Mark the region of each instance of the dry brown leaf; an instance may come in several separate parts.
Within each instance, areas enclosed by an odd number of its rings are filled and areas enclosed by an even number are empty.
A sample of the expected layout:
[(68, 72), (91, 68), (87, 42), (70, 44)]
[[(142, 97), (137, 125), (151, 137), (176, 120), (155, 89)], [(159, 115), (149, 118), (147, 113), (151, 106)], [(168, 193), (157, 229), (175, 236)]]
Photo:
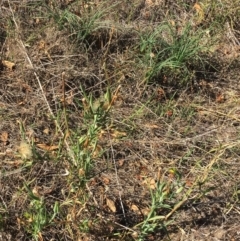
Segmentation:
[(149, 216), (148, 215), (150, 211), (150, 209), (146, 207), (146, 208), (141, 209), (141, 213), (145, 216)]
[(150, 188), (152, 189), (156, 189), (156, 183), (154, 179), (152, 177), (149, 181)]
[(116, 130), (112, 130), (111, 135), (113, 138), (119, 138), (127, 136), (126, 132), (121, 132)]
[(10, 165), (12, 165), (16, 167), (23, 164), (25, 162), (23, 160), (19, 159), (17, 160), (12, 161), (8, 161), (6, 162)]
[(43, 53), (48, 57), (50, 61), (53, 61), (49, 53), (47, 48), (47, 44), (44, 40), (40, 40), (39, 42), (38, 49), (45, 52)]
[(154, 179), (152, 178), (146, 178), (142, 183), (147, 185), (149, 188), (153, 190), (156, 189), (156, 183)]
[(8, 132), (4, 131), (1, 133), (1, 134), (0, 138), (3, 143), (4, 141), (4, 144), (6, 144), (8, 140)]
[(25, 90), (28, 92), (32, 92), (33, 88), (32, 90), (32, 87), (20, 79), (17, 79), (17, 82), (19, 85), (20, 86)]
[(196, 11), (197, 13), (197, 24), (200, 24), (204, 19), (204, 11), (202, 7), (201, 7), (199, 3), (195, 3), (193, 7)]
[(160, 101), (166, 98), (166, 94), (164, 90), (160, 87), (160, 88), (157, 89), (156, 94), (156, 100), (159, 101)]
[(70, 92), (70, 95), (67, 96), (65, 100), (65, 101), (68, 105), (72, 105), (73, 104), (74, 96), (72, 89)]
[(153, 6), (154, 4), (152, 0), (146, 0), (145, 3), (146, 6), (149, 7)]
[(202, 79), (199, 83), (199, 87), (200, 86), (203, 88), (213, 88), (213, 85), (207, 82), (207, 81)]
[(53, 60), (50, 55), (48, 51), (46, 49), (44, 52), (47, 56), (49, 60), (53, 62)]
[(193, 7), (197, 12), (203, 11), (202, 10), (201, 6), (197, 3), (195, 3)]
[(4, 66), (9, 69), (12, 70), (14, 70), (12, 69), (16, 66), (15, 65), (13, 62), (2, 60), (2, 62), (3, 66)]
[(190, 179), (186, 179), (185, 183), (186, 187), (191, 187), (193, 185), (193, 181)]
[(87, 139), (84, 141), (83, 147), (86, 148), (88, 147), (90, 142), (89, 138), (85, 138)]
[(159, 126), (154, 124), (152, 124), (146, 123), (148, 124), (143, 125), (148, 128), (153, 129), (159, 128)]
[(103, 109), (104, 108), (105, 110), (109, 110), (115, 103), (118, 99), (120, 95), (119, 94), (119, 90), (120, 92), (121, 85), (119, 85), (116, 90), (115, 89), (113, 96), (112, 94), (112, 98), (109, 104), (108, 102), (104, 103)]
[(131, 205), (131, 210), (139, 215), (141, 214), (141, 213), (138, 207), (134, 204)]
[(38, 49), (40, 50), (45, 49), (46, 43), (44, 40), (40, 40), (39, 43)]
[(225, 97), (224, 94), (220, 93), (216, 96), (216, 102), (219, 103), (223, 103), (225, 101)]
[(50, 146), (45, 144), (37, 144), (37, 146), (41, 149), (45, 150), (46, 151), (51, 151), (55, 150), (59, 148), (57, 145)]
[(171, 117), (173, 115), (173, 111), (172, 110), (168, 110), (166, 113), (167, 118), (168, 117)]
[(108, 185), (110, 183), (110, 179), (106, 177), (102, 177), (102, 180), (105, 185)]
[(33, 194), (38, 197), (41, 197), (39, 193), (39, 188), (37, 186), (33, 188), (32, 191)]
[(118, 159), (118, 166), (121, 167), (122, 167), (125, 161), (124, 159), (120, 159), (119, 161)]
[(42, 235), (42, 233), (40, 232), (38, 232), (38, 240), (40, 241), (44, 241)]
[(116, 211), (116, 207), (114, 201), (113, 201), (110, 199), (106, 198), (106, 203), (110, 210), (115, 213)]
[(49, 135), (50, 131), (49, 128), (45, 128), (43, 131), (44, 134)]
[(98, 144), (95, 148), (94, 152), (93, 153), (93, 158), (96, 158), (100, 156), (98, 155), (100, 155), (102, 151), (102, 147), (99, 145)]

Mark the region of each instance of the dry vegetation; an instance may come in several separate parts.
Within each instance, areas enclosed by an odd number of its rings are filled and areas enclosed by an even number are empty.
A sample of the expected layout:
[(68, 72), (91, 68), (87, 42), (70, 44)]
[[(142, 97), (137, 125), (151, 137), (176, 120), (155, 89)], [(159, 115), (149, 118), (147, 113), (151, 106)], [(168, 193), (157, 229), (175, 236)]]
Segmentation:
[(240, 52), (240, 0), (167, 1), (149, 0), (84, 1), (80, 0), (0, 0), (0, 157), (0, 240), (67, 240), (85, 241), (126, 240), (146, 241), (157, 240), (209, 240), (240, 240), (240, 89), (239, 84)]

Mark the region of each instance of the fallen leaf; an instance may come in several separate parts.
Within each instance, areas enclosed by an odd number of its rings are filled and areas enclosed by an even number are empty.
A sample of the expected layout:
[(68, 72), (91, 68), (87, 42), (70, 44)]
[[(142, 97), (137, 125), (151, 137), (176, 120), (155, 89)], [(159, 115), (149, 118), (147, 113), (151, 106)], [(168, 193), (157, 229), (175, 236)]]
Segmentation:
[(146, 6), (149, 7), (150, 7), (154, 4), (152, 0), (146, 0), (145, 3)]
[(202, 10), (201, 6), (197, 3), (195, 3), (193, 7), (197, 12), (203, 11)]
[(44, 144), (37, 144), (37, 146), (41, 149), (48, 151), (52, 151), (57, 149), (60, 148), (56, 145), (51, 146)]
[(173, 111), (172, 110), (168, 110), (166, 113), (167, 118), (168, 117), (171, 117), (173, 115)]
[(151, 189), (156, 189), (156, 183), (154, 179), (155, 178), (148, 178), (148, 184)]
[(20, 79), (17, 79), (17, 82), (19, 85), (20, 86), (25, 90), (28, 92), (32, 92), (32, 87)]
[(165, 91), (161, 88), (161, 87), (157, 89), (156, 94), (156, 100), (159, 101), (165, 99), (166, 97)]
[(121, 132), (116, 130), (112, 130), (114, 131), (111, 133), (111, 136), (115, 138), (119, 138), (127, 136), (126, 132)]
[(35, 187), (32, 189), (32, 193), (37, 197), (41, 197), (39, 193), (39, 187), (35, 186), (37, 187)]
[(131, 205), (131, 210), (139, 215), (141, 214), (141, 213), (138, 207), (134, 204)]
[(201, 4), (195, 3), (193, 7), (196, 11), (197, 15), (197, 24), (200, 24), (204, 19), (204, 11), (202, 7), (199, 5)]
[(105, 110), (109, 110), (115, 103), (118, 99), (120, 95), (119, 94), (119, 93), (121, 86), (120, 84), (114, 92), (111, 99), (108, 99), (108, 101), (104, 103), (103, 107)]
[(40, 40), (39, 43), (38, 47), (39, 49), (40, 50), (45, 49), (46, 45), (46, 42), (44, 40)]
[(126, 132), (122, 132), (114, 129), (112, 129), (109, 131), (102, 130), (99, 135), (99, 139), (103, 139), (104, 138), (110, 134), (111, 137), (116, 139), (121, 138), (127, 136), (127, 133)]
[(106, 198), (106, 203), (110, 210), (115, 213), (116, 211), (116, 207), (114, 201), (113, 201), (110, 199)]
[(154, 179), (152, 178), (146, 178), (142, 183), (146, 185), (151, 189), (153, 190), (156, 189), (156, 183)]
[(70, 92), (70, 96), (69, 94), (66, 98), (66, 100), (65, 100), (68, 105), (72, 105), (73, 104), (74, 96), (72, 89)]
[(147, 206), (146, 208), (141, 209), (141, 213), (145, 216), (148, 216), (149, 212), (150, 214), (150, 210)]
[(4, 142), (4, 146), (7, 142), (8, 140), (8, 132), (4, 131), (3, 131), (0, 137), (1, 141)]
[(83, 147), (86, 148), (89, 146), (90, 142), (89, 138), (87, 137), (83, 144)]
[(220, 93), (216, 96), (216, 102), (219, 103), (223, 103), (225, 101), (225, 97), (224, 94)]
[(98, 144), (95, 148), (95, 149), (92, 156), (94, 157), (92, 158), (96, 158), (99, 157), (102, 152), (102, 147), (99, 145)]
[(213, 85), (207, 82), (207, 81), (202, 79), (199, 83), (199, 87), (200, 86), (203, 88), (213, 88)]
[(191, 187), (193, 185), (193, 181), (190, 179), (186, 179), (185, 183), (186, 185), (186, 187)]
[(3, 66), (4, 66), (9, 69), (12, 70), (14, 70), (12, 69), (16, 66), (15, 65), (13, 62), (2, 60), (2, 62)]
[(142, 166), (142, 164), (139, 169), (139, 175), (140, 179), (144, 178), (148, 175), (149, 171), (147, 167), (146, 166)]
[(110, 183), (110, 179), (106, 177), (102, 177), (102, 182), (106, 185), (108, 185)]
[(49, 128), (45, 128), (43, 131), (44, 134), (49, 135), (50, 131)]
[(120, 159), (119, 161), (118, 159), (118, 166), (121, 167), (122, 167), (125, 161), (124, 159)]
[(148, 124), (143, 125), (148, 128), (153, 129), (159, 128), (159, 126), (154, 124), (152, 124), (146, 123)]
[(156, 189), (156, 183), (154, 179), (152, 178), (150, 178), (149, 183), (150, 188), (152, 189)]
[(17, 219), (16, 217), (18, 229), (22, 228), (21, 227), (22, 222), (23, 223), (20, 218), (17, 217)]
[(18, 160), (10, 161), (7, 162), (8, 164), (13, 166), (18, 167), (18, 166), (23, 164), (25, 162), (23, 160), (19, 159)]

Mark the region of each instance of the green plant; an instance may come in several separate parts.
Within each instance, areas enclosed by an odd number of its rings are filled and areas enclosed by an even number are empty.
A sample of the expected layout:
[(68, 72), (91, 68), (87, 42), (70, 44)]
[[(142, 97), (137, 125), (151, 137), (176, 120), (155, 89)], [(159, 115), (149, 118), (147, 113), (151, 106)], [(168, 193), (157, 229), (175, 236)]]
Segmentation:
[(31, 200), (29, 206), (29, 210), (25, 211), (24, 216), (26, 221), (25, 225), (24, 225), (27, 232), (31, 234), (31, 235), (35, 240), (39, 240), (40, 236), (41, 238), (41, 233), (44, 228), (52, 223), (54, 219), (59, 212), (59, 206), (58, 202), (54, 202), (53, 213), (49, 214), (45, 203), (43, 197), (40, 197), (34, 194), (27, 184), (25, 184), (25, 189), (27, 190), (29, 197)]
[(171, 206), (167, 203), (169, 196), (168, 190), (166, 189), (168, 184), (166, 182), (162, 182), (158, 181), (157, 184), (156, 190), (151, 190), (150, 188), (151, 196), (151, 203), (150, 210), (147, 216), (142, 223), (141, 223), (136, 226), (140, 226), (140, 234), (138, 237), (138, 241), (146, 240), (145, 239), (145, 237), (149, 234), (154, 232), (160, 226), (164, 227), (170, 223), (164, 221), (165, 217), (166, 216), (160, 216), (156, 214), (159, 209), (164, 210), (170, 210)]
[(176, 76), (181, 74), (183, 83), (189, 79), (187, 78), (191, 73), (189, 68), (189, 64), (201, 62), (201, 53), (207, 49), (206, 46), (207, 42), (202, 41), (205, 33), (206, 35), (206, 31), (201, 30), (194, 31), (190, 24), (187, 24), (184, 28), (180, 34), (175, 27), (168, 23), (163, 23), (157, 27), (152, 31), (147, 32), (147, 33), (140, 35), (140, 53), (142, 62), (147, 69), (145, 79), (147, 81), (153, 80), (160, 73), (167, 73), (170, 75)]
[(89, 230), (89, 221), (91, 220), (86, 219), (82, 221), (81, 221), (79, 225), (79, 230), (84, 233), (88, 232)]
[(76, 158), (77, 162), (76, 164), (78, 168), (79, 172), (79, 177), (81, 181), (85, 182), (88, 176), (92, 166), (92, 161), (96, 156), (101, 155), (101, 150), (100, 152), (97, 145), (98, 143), (98, 137), (102, 129), (106, 126), (108, 119), (108, 114), (113, 103), (114, 97), (111, 93), (110, 89), (107, 89), (106, 94), (98, 99), (94, 100), (91, 94), (88, 96), (82, 88), (84, 98), (82, 99), (83, 111), (83, 124), (80, 130), (73, 136), (72, 141), (72, 149)]
[[(148, 214), (145, 218), (144, 221), (136, 225), (135, 227), (140, 227), (140, 229), (138, 237), (138, 241), (142, 241), (145, 240), (146, 236), (160, 229), (167, 230), (166, 227), (172, 222), (169, 218), (174, 209), (170, 203), (176, 202), (176, 200), (181, 199), (183, 189), (183, 186), (180, 181), (182, 175), (175, 168), (169, 169), (169, 174), (175, 177), (175, 181), (171, 180), (172, 179), (166, 180), (162, 178), (158, 178), (155, 189), (150, 188), (151, 199), (151, 203)], [(159, 211), (164, 214), (169, 213), (166, 215), (158, 215)], [(178, 205), (176, 203), (175, 207)]]
[(105, 8), (101, 6), (95, 9), (89, 4), (79, 4), (79, 6), (75, 7), (75, 10), (67, 8), (63, 10), (59, 9), (58, 4), (52, 9), (48, 7), (48, 10), (50, 14), (50, 17), (52, 17), (58, 26), (60, 30), (64, 29), (68, 31), (72, 39), (77, 42), (86, 44), (86, 46), (90, 46), (91, 44), (89, 40), (89, 36), (91, 36), (97, 30), (102, 27), (100, 19), (103, 18), (109, 8)]

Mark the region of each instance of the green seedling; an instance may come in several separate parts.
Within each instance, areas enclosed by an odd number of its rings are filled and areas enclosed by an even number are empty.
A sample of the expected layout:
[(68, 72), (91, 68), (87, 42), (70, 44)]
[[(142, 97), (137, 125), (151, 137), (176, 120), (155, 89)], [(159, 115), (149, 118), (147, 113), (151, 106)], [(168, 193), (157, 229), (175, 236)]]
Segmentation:
[[(175, 27), (168, 23), (164, 23), (156, 27), (153, 31), (149, 31), (148, 33), (140, 35), (140, 53), (143, 64), (147, 67), (146, 77), (145, 78), (147, 82), (154, 79), (160, 73), (172, 74), (174, 76), (182, 74), (191, 75), (188, 65), (193, 62), (201, 62), (201, 53), (207, 50), (206, 45), (208, 44), (202, 42), (202, 40), (206, 31), (193, 31), (193, 30), (190, 24), (186, 25), (186, 26), (180, 35), (175, 28)], [(189, 78), (183, 76), (183, 81)]]
[(27, 190), (30, 201), (29, 208), (26, 212), (25, 210), (24, 216), (26, 221), (26, 227), (25, 225), (26, 230), (35, 240), (39, 240), (39, 239), (42, 235), (41, 233), (45, 227), (52, 224), (56, 216), (59, 212), (59, 206), (58, 202), (55, 202), (51, 215), (48, 211), (45, 203), (43, 197), (39, 197), (33, 193), (33, 192), (27, 184), (25, 184), (25, 189)]

